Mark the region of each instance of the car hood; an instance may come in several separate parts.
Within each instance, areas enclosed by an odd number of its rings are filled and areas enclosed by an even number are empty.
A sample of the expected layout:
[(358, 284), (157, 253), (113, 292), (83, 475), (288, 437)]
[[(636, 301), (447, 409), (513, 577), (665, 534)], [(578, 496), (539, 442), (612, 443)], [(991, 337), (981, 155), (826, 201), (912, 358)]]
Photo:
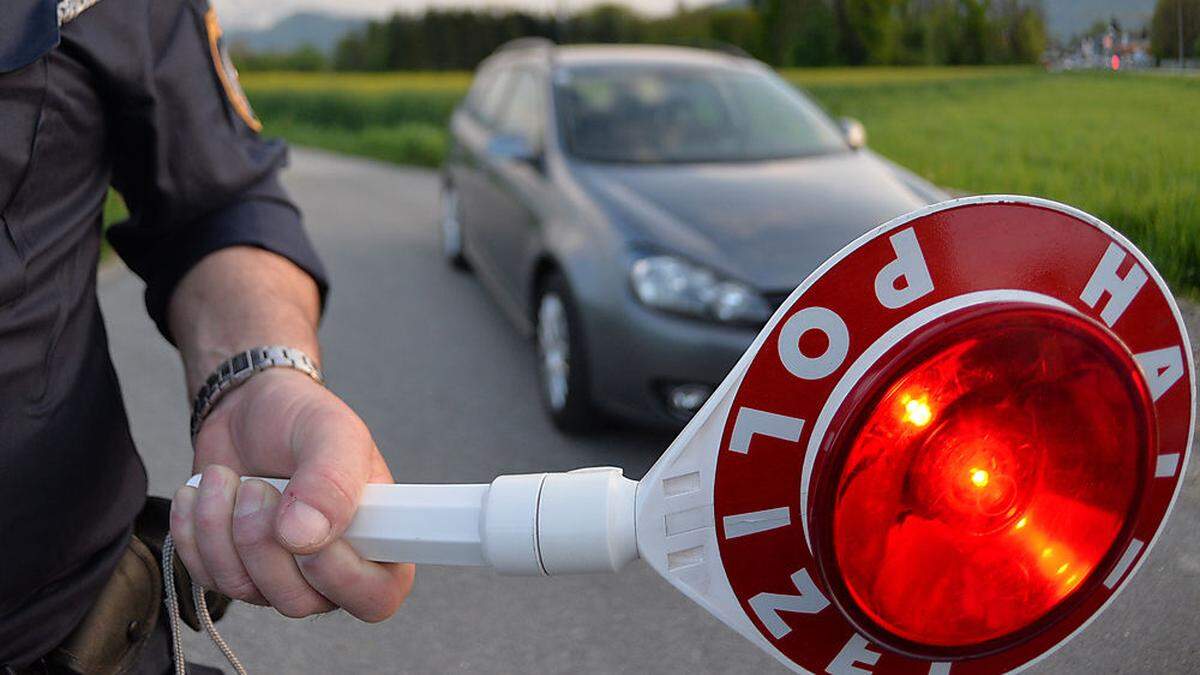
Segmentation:
[(766, 292), (790, 291), (825, 259), (868, 229), (926, 204), (891, 168), (871, 153), (864, 151), (794, 159), (736, 163), (657, 165), (578, 164), (574, 173), (599, 206), (614, 214), (632, 245), (654, 251), (677, 253)]

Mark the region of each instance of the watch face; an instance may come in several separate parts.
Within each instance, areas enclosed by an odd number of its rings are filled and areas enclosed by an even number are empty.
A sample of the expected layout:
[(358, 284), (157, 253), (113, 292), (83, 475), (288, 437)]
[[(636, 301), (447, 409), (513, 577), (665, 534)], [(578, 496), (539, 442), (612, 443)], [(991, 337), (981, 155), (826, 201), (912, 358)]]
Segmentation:
[(811, 277), (780, 311), (737, 387), (718, 451), (713, 495), (717, 545), (730, 587), (755, 630), (791, 666), (817, 672), (992, 673), (1016, 669), (1046, 655), (1086, 625), (1119, 592), (1151, 546), (1180, 488), (1190, 446), (1194, 389), (1190, 349), (1170, 293), (1144, 257), (1113, 230), (1080, 212), (1040, 200), (981, 198), (947, 203), (890, 223), (851, 245)]

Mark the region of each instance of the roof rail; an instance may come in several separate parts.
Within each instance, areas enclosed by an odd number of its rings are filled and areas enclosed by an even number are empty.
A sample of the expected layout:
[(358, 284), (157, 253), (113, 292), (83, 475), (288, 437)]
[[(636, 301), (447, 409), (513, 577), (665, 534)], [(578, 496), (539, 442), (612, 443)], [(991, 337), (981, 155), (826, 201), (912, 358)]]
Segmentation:
[(705, 38), (695, 38), (682, 40), (674, 43), (679, 46), (691, 47), (720, 53), (737, 58), (754, 59), (755, 57), (739, 46), (723, 41)]
[(557, 46), (553, 40), (543, 37), (532, 36), (513, 39), (501, 45), (496, 51), (496, 53), (528, 49), (542, 49), (551, 50)]
[(752, 55), (744, 49), (734, 44), (720, 41), (713, 41), (710, 49), (740, 58), (755, 59)]

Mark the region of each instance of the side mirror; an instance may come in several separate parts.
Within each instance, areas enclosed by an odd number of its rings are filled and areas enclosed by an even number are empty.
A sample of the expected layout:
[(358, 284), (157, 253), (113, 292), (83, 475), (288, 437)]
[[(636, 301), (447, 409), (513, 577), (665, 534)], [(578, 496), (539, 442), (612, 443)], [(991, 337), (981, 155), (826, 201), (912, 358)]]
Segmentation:
[(539, 158), (539, 154), (526, 138), (517, 134), (497, 133), (490, 140), (487, 147), (488, 154), (494, 158), (532, 163), (536, 163)]
[(867, 143), (867, 134), (864, 126), (859, 120), (848, 117), (842, 117), (837, 121), (847, 142), (852, 149), (857, 150), (864, 148)]

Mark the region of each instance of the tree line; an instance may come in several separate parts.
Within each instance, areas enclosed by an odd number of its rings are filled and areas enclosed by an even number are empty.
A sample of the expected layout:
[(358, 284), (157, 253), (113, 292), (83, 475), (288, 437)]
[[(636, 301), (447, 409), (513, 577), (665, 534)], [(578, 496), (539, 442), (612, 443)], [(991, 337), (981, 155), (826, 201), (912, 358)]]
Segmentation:
[(698, 46), (731, 45), (774, 66), (1015, 64), (1038, 62), (1048, 45), (1041, 0), (749, 0), (690, 10), (681, 9), (666, 17), (646, 16), (619, 4), (602, 5), (564, 17), (518, 11), (477, 11), (462, 9), (429, 9), (421, 13), (404, 12), (368, 22), (363, 29), (346, 35), (327, 57), (310, 48), (286, 54), (260, 55), (241, 53), (238, 59), (241, 68), (328, 69), (362, 71), (471, 69), (503, 43), (519, 37), (539, 36), (561, 43), (659, 43)]
[(1184, 58), (1200, 58), (1200, 0), (1158, 0), (1150, 27), (1150, 33), (1153, 53), (1160, 61), (1180, 58), (1181, 49)]

